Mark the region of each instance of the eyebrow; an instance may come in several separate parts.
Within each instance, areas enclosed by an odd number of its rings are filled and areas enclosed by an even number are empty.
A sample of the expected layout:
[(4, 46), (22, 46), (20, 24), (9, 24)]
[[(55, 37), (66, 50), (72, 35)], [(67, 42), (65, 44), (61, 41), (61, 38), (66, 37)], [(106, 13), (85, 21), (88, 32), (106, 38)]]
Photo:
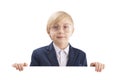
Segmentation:
[[(73, 25), (70, 23), (63, 23), (63, 25)], [(54, 24), (54, 26), (59, 26), (59, 24)]]
[(71, 25), (73, 24), (67, 23), (63, 24), (66, 25)]

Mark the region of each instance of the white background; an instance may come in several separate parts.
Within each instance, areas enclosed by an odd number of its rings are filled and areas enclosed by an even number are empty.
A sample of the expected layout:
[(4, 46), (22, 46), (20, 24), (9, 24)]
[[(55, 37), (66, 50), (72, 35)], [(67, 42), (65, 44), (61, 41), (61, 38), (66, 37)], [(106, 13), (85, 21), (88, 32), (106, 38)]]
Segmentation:
[(116, 76), (117, 75), (113, 74), (120, 70), (119, 68), (120, 66), (119, 60), (120, 49), (119, 51), (120, 45), (120, 28), (119, 30), (120, 24), (120, 4), (119, 0), (42, 0), (1, 0), (0, 3), (0, 69), (1, 73), (7, 71), (11, 70), (11, 65), (16, 62), (26, 62), (29, 64), (30, 62), (32, 51), (37, 48), (40, 47), (47, 45), (51, 43), (51, 40), (48, 35), (46, 31), (46, 27), (47, 21), (51, 14), (55, 12), (60, 10), (68, 12), (72, 17), (74, 21), (75, 32), (73, 34), (70, 40), (71, 45), (82, 50), (87, 53), (88, 65), (92, 62), (97, 61), (104, 63), (106, 66), (105, 71), (106, 77), (108, 77), (107, 75), (110, 74), (109, 79), (114, 78), (112, 77), (116, 78)]

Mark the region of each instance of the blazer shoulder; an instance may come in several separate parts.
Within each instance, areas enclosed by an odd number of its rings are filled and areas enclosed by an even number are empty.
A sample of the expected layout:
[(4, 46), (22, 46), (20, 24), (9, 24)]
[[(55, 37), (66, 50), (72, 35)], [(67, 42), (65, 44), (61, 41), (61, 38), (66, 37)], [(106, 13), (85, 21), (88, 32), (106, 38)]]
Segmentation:
[(47, 50), (48, 46), (42, 46), (44, 47), (37, 48), (33, 50), (33, 54), (39, 54), (40, 56), (41, 53), (45, 53), (49, 50)]
[(43, 51), (47, 50), (48, 46), (42, 46), (44, 47), (40, 47), (33, 50), (34, 51)]
[(53, 43), (50, 44), (42, 47), (37, 48), (34, 50), (32, 51), (47, 51), (51, 49), (53, 49)]
[(80, 54), (86, 54), (83, 50), (73, 47), (72, 47), (74, 51)]
[(38, 55), (42, 54), (45, 54), (49, 52), (49, 51), (54, 49), (52, 43), (51, 44), (38, 48), (37, 48), (33, 50), (33, 54), (40, 54)]

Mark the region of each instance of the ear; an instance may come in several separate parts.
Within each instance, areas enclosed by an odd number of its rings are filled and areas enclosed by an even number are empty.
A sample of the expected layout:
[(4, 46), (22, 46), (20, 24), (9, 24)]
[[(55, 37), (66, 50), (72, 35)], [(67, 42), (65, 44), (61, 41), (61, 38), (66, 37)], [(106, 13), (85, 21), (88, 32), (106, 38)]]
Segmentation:
[(48, 34), (51, 39), (52, 39), (49, 31)]

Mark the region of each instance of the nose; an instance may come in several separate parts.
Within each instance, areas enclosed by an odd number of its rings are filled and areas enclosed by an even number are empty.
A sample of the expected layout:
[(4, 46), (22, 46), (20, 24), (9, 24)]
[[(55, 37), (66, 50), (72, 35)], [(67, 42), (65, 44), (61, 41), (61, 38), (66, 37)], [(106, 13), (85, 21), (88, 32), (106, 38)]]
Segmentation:
[(58, 33), (61, 33), (59, 34), (64, 33), (64, 29), (61, 27), (60, 29), (59, 27)]

